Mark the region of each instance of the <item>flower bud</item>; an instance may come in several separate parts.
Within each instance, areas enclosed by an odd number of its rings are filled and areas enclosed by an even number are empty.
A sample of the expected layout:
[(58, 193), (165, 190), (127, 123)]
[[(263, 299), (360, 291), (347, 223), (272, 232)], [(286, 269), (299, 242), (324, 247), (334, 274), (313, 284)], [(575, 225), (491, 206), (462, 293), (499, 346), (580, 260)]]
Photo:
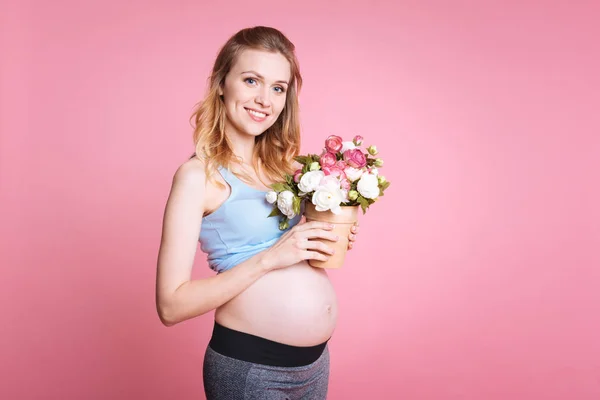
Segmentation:
[(384, 163), (383, 159), (377, 158), (374, 163), (374, 166), (378, 167), (382, 167)]
[(289, 221), (286, 217), (284, 220), (280, 221), (279, 225), (279, 229), (281, 230), (285, 230), (289, 228)]
[(357, 199), (359, 194), (358, 192), (354, 190), (350, 190), (348, 194), (348, 198), (353, 201)]
[(310, 171), (315, 171), (320, 169), (320, 165), (319, 162), (312, 162), (309, 167)]
[(266, 195), (266, 199), (268, 203), (273, 204), (276, 202), (278, 197), (278, 193), (274, 191), (269, 191)]
[(376, 146), (374, 145), (370, 145), (367, 150), (370, 155), (374, 156), (378, 154), (378, 151)]
[(387, 181), (385, 177), (385, 176), (380, 175), (379, 177), (378, 175), (378, 180), (379, 184), (383, 184)]
[(363, 137), (359, 135), (358, 135), (354, 137), (353, 142), (356, 146), (360, 146), (361, 145), (363, 141)]

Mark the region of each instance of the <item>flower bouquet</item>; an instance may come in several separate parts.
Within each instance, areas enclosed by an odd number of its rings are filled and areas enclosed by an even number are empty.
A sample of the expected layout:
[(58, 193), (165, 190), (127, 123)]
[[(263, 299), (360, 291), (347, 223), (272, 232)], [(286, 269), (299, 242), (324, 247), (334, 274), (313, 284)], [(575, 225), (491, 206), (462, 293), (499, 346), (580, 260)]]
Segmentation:
[(303, 166), (292, 175), (285, 174), (285, 182), (274, 183), (270, 188), (274, 189), (266, 194), (267, 201), (275, 206), (269, 217), (280, 217), (279, 229), (284, 230), (289, 227), (289, 220), (301, 213), (301, 204), (305, 202), (304, 214), (307, 221), (317, 220), (335, 224), (334, 232), (339, 238), (338, 242), (321, 240), (327, 245), (335, 248), (336, 252), (327, 261), (309, 260), (311, 267), (336, 268), (342, 267), (346, 253), (351, 226), (357, 221), (359, 207), (365, 213), (370, 206), (382, 196), (390, 184), (377, 170), (383, 166), (383, 159), (374, 157), (378, 154), (376, 146), (369, 146), (365, 151), (361, 148), (363, 140), (362, 136), (355, 136), (352, 141), (343, 141), (340, 136), (331, 135), (326, 139), (324, 149), (320, 155), (314, 154), (294, 157)]

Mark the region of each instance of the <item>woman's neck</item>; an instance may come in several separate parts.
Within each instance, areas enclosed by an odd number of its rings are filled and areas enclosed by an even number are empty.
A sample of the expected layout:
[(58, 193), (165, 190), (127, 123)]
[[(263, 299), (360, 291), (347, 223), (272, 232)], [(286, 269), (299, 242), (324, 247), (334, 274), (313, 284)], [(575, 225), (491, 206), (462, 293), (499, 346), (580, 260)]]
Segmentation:
[(235, 129), (226, 129), (226, 134), (230, 143), (232, 147), (232, 151), (235, 156), (242, 161), (243, 164), (252, 165), (255, 146), (255, 138), (248, 134), (242, 134)]

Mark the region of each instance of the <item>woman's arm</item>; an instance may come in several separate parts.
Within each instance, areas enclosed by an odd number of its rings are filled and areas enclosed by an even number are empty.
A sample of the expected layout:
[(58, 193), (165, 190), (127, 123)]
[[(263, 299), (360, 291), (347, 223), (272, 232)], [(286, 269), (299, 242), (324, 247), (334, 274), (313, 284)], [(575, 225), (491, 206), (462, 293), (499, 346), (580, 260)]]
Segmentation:
[(191, 280), (191, 274), (199, 237), (206, 201), (212, 194), (207, 192), (206, 178), (203, 163), (195, 159), (184, 163), (175, 173), (170, 194), (165, 209), (160, 247), (157, 265), (156, 292), (156, 305), (159, 318), (164, 325), (171, 326), (191, 318), (202, 315), (224, 304), (243, 291), (269, 270), (269, 266), (265, 264), (261, 253), (218, 275), (203, 279)]

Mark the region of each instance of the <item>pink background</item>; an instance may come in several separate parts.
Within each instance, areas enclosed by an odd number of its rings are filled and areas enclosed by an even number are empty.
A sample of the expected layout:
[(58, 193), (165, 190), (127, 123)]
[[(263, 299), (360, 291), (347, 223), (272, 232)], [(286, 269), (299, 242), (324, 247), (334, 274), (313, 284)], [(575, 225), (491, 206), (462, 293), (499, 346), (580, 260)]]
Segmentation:
[[(167, 329), (159, 323), (154, 304), (155, 267), (164, 205), (175, 169), (193, 151), (188, 117), (200, 97), (219, 46), (239, 28), (262, 24), (278, 27), (296, 44), (306, 85), (301, 95), (304, 152), (319, 150), (326, 134), (361, 135), (379, 147), (386, 164), (380, 171), (393, 183), (385, 197), (362, 218), (359, 240), (343, 269), (329, 273), (339, 293), (340, 321), (330, 345), (333, 359), (329, 399), (600, 399), (600, 183), (598, 7), (593, 2), (449, 1), (270, 2), (114, 1), (4, 1), (0, 15), (1, 43), (0, 152), (1, 250), (0, 399), (202, 399), (201, 362), (212, 324), (212, 313)], [(193, 277), (210, 276), (203, 254), (199, 251)]]

